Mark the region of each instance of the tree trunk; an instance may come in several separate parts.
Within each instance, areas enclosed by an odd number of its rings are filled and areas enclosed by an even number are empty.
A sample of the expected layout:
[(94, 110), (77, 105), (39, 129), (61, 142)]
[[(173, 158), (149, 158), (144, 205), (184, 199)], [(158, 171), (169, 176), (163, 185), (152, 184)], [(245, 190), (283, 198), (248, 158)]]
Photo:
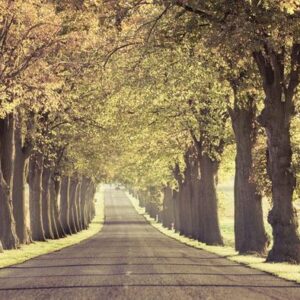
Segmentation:
[(281, 109), (277, 109), (276, 112), (277, 117), (276, 120), (271, 120), (266, 129), (268, 137), (268, 157), (272, 186), (272, 194), (273, 206), (269, 215), (268, 220), (273, 229), (274, 242), (273, 247), (268, 256), (268, 261), (287, 261), (300, 263), (300, 240), (298, 230), (298, 219), (296, 211), (293, 205), (293, 193), (295, 186), (295, 175), (291, 166), (292, 158), (292, 153), (290, 139), (290, 126), (285, 124), (285, 112)]
[(294, 45), (291, 56), (291, 61), (295, 66), (291, 68), (288, 86), (285, 86), (286, 82), (284, 74), (284, 56), (285, 52), (279, 53), (275, 53), (273, 49), (268, 49), (267, 57), (261, 52), (255, 53), (254, 57), (258, 66), (263, 79), (263, 84), (266, 97), (264, 104), (264, 108), (259, 118), (260, 123), (265, 127), (267, 135), (268, 153), (268, 171), (272, 186), (272, 196), (273, 206), (269, 214), (268, 220), (272, 227), (273, 233), (273, 246), (268, 256), (267, 261), (276, 262), (283, 262), (283, 261), (300, 263), (300, 239), (298, 231), (298, 219), (296, 211), (293, 206), (293, 194), (296, 182), (295, 175), (292, 165), (292, 150), (290, 136), (290, 126), (291, 120), (294, 110), (294, 97), (298, 83), (299, 74), (300, 52), (299, 53), (300, 45)]
[(236, 98), (234, 109), (230, 111), (235, 137), (237, 149), (236, 156), (234, 194), (234, 211), (235, 247), (237, 251), (242, 254), (249, 253), (257, 253), (261, 255), (266, 254), (269, 241), (268, 237), (265, 231), (263, 220), (262, 201), (262, 197), (259, 192), (256, 184), (250, 179), (252, 170), (252, 153), (256, 138), (255, 117), (255, 105), (249, 97), (247, 105), (247, 108), (240, 108)]
[(90, 213), (93, 197), (94, 197), (93, 192), (93, 183), (91, 179), (88, 179), (87, 182), (87, 186), (85, 196), (84, 214), (85, 221), (86, 227), (87, 229), (91, 221), (90, 217)]
[(163, 190), (164, 195), (163, 204), (163, 226), (164, 226), (170, 229), (172, 228), (172, 223), (174, 223), (174, 214), (173, 216), (174, 209), (173, 204), (174, 206), (173, 199), (173, 190), (169, 187), (171, 186), (165, 186)]
[(70, 226), (70, 177), (68, 176), (63, 176), (62, 179), (60, 197), (60, 215), (62, 226), (66, 234), (71, 234), (72, 232)]
[(182, 177), (180, 173), (179, 165), (177, 164), (176, 164), (174, 169), (173, 172), (174, 177), (177, 182), (178, 186), (177, 190), (175, 190), (173, 191), (174, 211), (175, 222), (174, 227), (175, 231), (180, 233), (181, 231), (181, 219), (180, 214), (181, 192), (182, 188), (181, 187), (182, 181)]
[(191, 162), (192, 148), (189, 148), (186, 153), (185, 156), (185, 161), (186, 167), (184, 173), (184, 178), (182, 186), (182, 219), (183, 224), (182, 231), (183, 234), (189, 237), (191, 237), (193, 232), (192, 213), (192, 192), (191, 179), (192, 181), (191, 174), (192, 170), (191, 169)]
[(173, 194), (174, 210), (174, 228), (175, 232), (180, 232), (180, 225), (179, 208), (179, 191), (177, 190), (173, 190)]
[(86, 190), (84, 196), (84, 205), (83, 210), (84, 214), (84, 218), (83, 218), (85, 229), (87, 229), (89, 225), (88, 216), (88, 206), (90, 201), (92, 197), (91, 192), (91, 180), (87, 180), (86, 185)]
[(23, 149), (21, 120), (19, 115), (17, 119), (15, 133), (15, 158), (14, 167), (13, 190), (13, 204), (14, 210), (13, 210), (16, 223), (16, 230), (20, 243), (24, 244), (28, 244), (32, 241), (31, 232), (27, 225), (26, 220), (26, 216), (27, 214), (26, 209), (26, 205), (25, 190), (28, 170), (29, 160), (29, 153)]
[(60, 195), (61, 183), (61, 178), (58, 176), (53, 175), (51, 179), (50, 194), (51, 192), (51, 200), (53, 207), (53, 219), (55, 223), (55, 228), (57, 232), (59, 238), (65, 237), (66, 235), (62, 225), (59, 210), (59, 205), (58, 203)]
[(44, 166), (43, 170), (42, 181), (42, 207), (43, 225), (46, 239), (55, 239), (56, 237), (54, 234), (53, 230), (52, 219), (52, 211), (50, 195), (50, 187), (51, 171), (49, 167), (45, 166)]
[(186, 191), (184, 183), (182, 182), (179, 187), (179, 195), (178, 199), (179, 201), (179, 213), (180, 227), (179, 232), (181, 235), (185, 235), (186, 233), (186, 226), (185, 209), (185, 205), (184, 200), (186, 197), (185, 192), (186, 194)]
[(14, 249), (19, 246), (19, 242), (16, 231), (16, 227), (15, 220), (13, 214), (12, 194), (13, 188), (13, 175), (14, 153), (14, 114), (12, 113), (5, 117), (5, 119), (0, 119), (0, 239), (2, 243), (4, 249)]
[(51, 223), (50, 221), (52, 231), (54, 236), (54, 239), (58, 239), (61, 237), (59, 231), (57, 221), (58, 221), (56, 217), (58, 213), (59, 212), (55, 210), (57, 209), (58, 211), (57, 202), (56, 193), (53, 180), (53, 172), (51, 172), (49, 184), (48, 189), (49, 189), (48, 193), (50, 209), (50, 215)]
[(35, 153), (30, 157), (29, 168), (29, 174), (28, 178), (29, 184), (29, 203), (30, 219), (31, 231), (33, 240), (38, 241), (46, 241), (45, 234), (43, 225), (42, 204), (42, 184), (43, 162), (43, 156), (39, 153)]
[(140, 207), (143, 207), (144, 209), (145, 205), (145, 197), (144, 199), (145, 192), (144, 191), (140, 191), (139, 196), (139, 203)]
[(191, 162), (191, 190), (192, 212), (192, 220), (193, 226), (192, 237), (195, 239), (201, 240), (203, 236), (203, 225), (200, 223), (204, 220), (200, 217), (201, 202), (200, 187), (200, 173), (197, 154), (195, 153), (196, 154)]
[(94, 186), (92, 180), (89, 180), (88, 183), (88, 188), (86, 194), (86, 202), (85, 209), (86, 223), (89, 225), (93, 217), (92, 216), (92, 206), (94, 195), (93, 190), (94, 192)]
[(203, 224), (203, 236), (201, 240), (203, 242), (210, 245), (223, 245), (223, 241), (221, 235), (219, 223), (218, 212), (218, 200), (216, 190), (216, 177), (219, 163), (211, 159), (208, 154), (204, 152), (199, 154), (200, 172), (201, 176), (200, 181), (200, 189), (201, 197), (200, 195), (201, 202), (200, 207), (201, 219), (201, 224)]
[(78, 191), (78, 185), (79, 183), (77, 178), (71, 177), (70, 184), (70, 226), (72, 233), (77, 233), (79, 230), (78, 218), (77, 207), (76, 199)]
[(88, 198), (89, 180), (85, 177), (83, 177), (82, 182), (80, 196), (80, 207), (81, 215), (80, 213), (81, 218), (81, 222), (82, 226), (83, 229), (87, 229), (88, 227), (87, 217), (86, 210)]
[(79, 231), (83, 230), (82, 215), (81, 207), (81, 203), (82, 183), (82, 178), (78, 178), (79, 182), (76, 195), (76, 200), (77, 216), (77, 220), (79, 228)]
[(96, 187), (94, 183), (92, 181), (91, 184), (91, 189), (89, 201), (89, 224), (95, 216), (96, 212), (95, 207), (95, 203), (94, 199), (96, 191)]

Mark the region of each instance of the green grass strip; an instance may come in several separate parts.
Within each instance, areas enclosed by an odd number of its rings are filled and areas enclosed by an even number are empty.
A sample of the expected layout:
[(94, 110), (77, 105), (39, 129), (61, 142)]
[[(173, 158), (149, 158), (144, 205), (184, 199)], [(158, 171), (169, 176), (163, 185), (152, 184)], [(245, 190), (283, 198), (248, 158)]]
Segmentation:
[(251, 268), (260, 270), (271, 274), (283, 279), (294, 281), (300, 284), (300, 265), (297, 265), (285, 263), (266, 263), (264, 258), (253, 255), (239, 255), (233, 247), (225, 246), (210, 246), (193, 239), (183, 236), (173, 230), (170, 230), (162, 226), (162, 224), (157, 222), (147, 214), (145, 213), (145, 209), (140, 207), (137, 199), (127, 193), (127, 195), (137, 212), (145, 217), (148, 222), (154, 227), (162, 233), (180, 242), (192, 247), (207, 251), (213, 253), (230, 260), (241, 264)]
[(102, 229), (104, 221), (104, 192), (101, 187), (97, 192), (95, 196), (96, 202), (95, 206), (96, 210), (96, 214), (90, 225), (88, 229), (67, 237), (56, 240), (48, 240), (45, 242), (34, 242), (28, 245), (22, 245), (19, 249), (13, 250), (6, 250), (0, 254), (0, 268), (7, 267), (16, 264), (22, 263), (28, 260), (44, 254), (48, 254), (79, 243), (93, 236), (98, 233)]

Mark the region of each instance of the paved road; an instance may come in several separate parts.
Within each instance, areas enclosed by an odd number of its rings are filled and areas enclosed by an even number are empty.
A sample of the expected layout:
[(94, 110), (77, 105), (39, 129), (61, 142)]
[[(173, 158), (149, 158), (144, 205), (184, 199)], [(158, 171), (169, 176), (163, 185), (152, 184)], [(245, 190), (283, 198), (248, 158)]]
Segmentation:
[(27, 262), (0, 271), (0, 299), (65, 299), (108, 299), (156, 299), (228, 299), (233, 300), (256, 299), (300, 299), (300, 286), (274, 277), (261, 272), (244, 267), (212, 254), (186, 246), (163, 235), (145, 222), (144, 218), (136, 213), (123, 192), (108, 189), (105, 194), (106, 218), (106, 223), (102, 231), (92, 238), (80, 244), (49, 255), (45, 255)]

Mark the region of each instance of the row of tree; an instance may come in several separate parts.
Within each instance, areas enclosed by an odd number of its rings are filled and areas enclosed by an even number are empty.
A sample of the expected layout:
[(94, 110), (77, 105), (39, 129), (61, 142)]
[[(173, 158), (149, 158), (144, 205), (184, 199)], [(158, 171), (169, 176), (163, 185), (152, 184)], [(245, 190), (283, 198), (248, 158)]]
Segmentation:
[[(211, 244), (222, 244), (219, 226), (216, 187), (220, 163), (226, 161), (223, 150), (232, 144), (236, 147), (235, 198), (235, 229), (236, 247), (241, 253), (250, 252), (266, 253), (268, 242), (263, 223), (261, 201), (263, 196), (269, 197), (273, 205), (268, 220), (273, 230), (273, 245), (267, 260), (300, 262), (300, 240), (298, 230), (298, 218), (292, 202), (297, 196), (297, 177), (299, 173), (299, 143), (298, 92), (300, 67), (299, 26), (299, 7), (295, 1), (212, 0), (194, 1), (110, 1), (74, 0), (70, 1), (2, 0), (0, 4), (0, 67), (1, 163), (0, 167), (1, 211), (1, 238), (5, 248), (17, 248), (18, 242), (15, 232), (24, 231), (24, 187), (27, 181), (38, 189), (30, 188), (29, 199), (37, 189), (37, 200), (42, 190), (41, 202), (51, 207), (43, 221), (49, 219), (63, 222), (66, 189), (77, 206), (80, 221), (85, 214), (80, 202), (89, 207), (92, 182), (118, 181), (134, 188), (140, 194), (147, 192), (154, 196), (146, 202), (150, 211), (157, 209), (157, 191), (166, 190), (165, 215), (174, 206), (174, 213), (163, 219), (167, 225), (174, 218), (177, 231)], [(57, 203), (60, 181), (62, 185), (59, 209)], [(70, 189), (65, 187), (66, 178), (70, 178)], [(74, 188), (75, 177), (79, 180), (78, 187)]]
[[(97, 152), (91, 157), (90, 153), (95, 145), (95, 140), (100, 138), (103, 132), (100, 120), (101, 101), (93, 97), (100, 90), (92, 84), (96, 82), (90, 79), (91, 73), (95, 74), (93, 60), (98, 57), (95, 44), (100, 42), (98, 11), (92, 4), (82, 8), (77, 1), (20, 1), (0, 0), (0, 7), (0, 225), (0, 240), (4, 249), (13, 249), (33, 241), (43, 241), (47, 239), (57, 239), (87, 228), (95, 214), (94, 197), (97, 185), (101, 177), (101, 172), (96, 169), (96, 161), (101, 162)], [(90, 142), (93, 137), (94, 143)]]
[[(163, 189), (166, 193), (164, 222), (170, 226), (170, 220), (175, 220), (175, 226), (180, 232), (211, 244), (223, 244), (219, 227), (216, 189), (217, 175), (224, 148), (233, 143), (236, 147), (234, 200), (235, 208), (235, 248), (242, 253), (253, 252), (266, 254), (269, 241), (264, 227), (262, 209), (262, 196), (268, 196), (273, 204), (268, 218), (273, 230), (273, 245), (268, 254), (268, 261), (281, 261), (300, 262), (300, 243), (297, 214), (292, 202), (298, 197), (296, 192), (298, 171), (298, 146), (296, 142), (299, 135), (298, 108), (298, 92), (300, 67), (299, 26), (299, 8), (294, 1), (206, 1), (169, 1), (155, 2), (149, 9), (142, 3), (121, 3), (119, 7), (120, 19), (120, 32), (110, 54), (108, 63), (111, 73), (115, 75), (116, 91), (110, 100), (116, 107), (121, 100), (124, 107), (118, 110), (118, 122), (125, 125), (119, 127), (130, 132), (129, 136), (123, 133), (125, 153), (117, 163), (116, 178), (135, 189), (137, 195), (148, 194), (140, 197), (151, 214), (156, 214), (158, 210), (154, 194)], [(172, 212), (168, 214), (168, 206)]]

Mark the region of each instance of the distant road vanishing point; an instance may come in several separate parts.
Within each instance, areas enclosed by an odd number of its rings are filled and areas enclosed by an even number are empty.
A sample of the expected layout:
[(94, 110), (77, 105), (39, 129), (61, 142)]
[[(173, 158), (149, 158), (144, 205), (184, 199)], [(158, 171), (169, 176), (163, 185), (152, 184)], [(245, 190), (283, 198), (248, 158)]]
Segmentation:
[(165, 236), (147, 223), (145, 219), (137, 213), (123, 191), (110, 188), (106, 188), (105, 195), (105, 208), (106, 220), (103, 230), (93, 237), (79, 244), (48, 255), (44, 255), (21, 264), (0, 270), (0, 299), (56, 299), (99, 299), (103, 300), (120, 299), (185, 299), (228, 299), (232, 300), (255, 299), (300, 299), (300, 285), (282, 280), (262, 272), (245, 267), (210, 253), (189, 247)]

